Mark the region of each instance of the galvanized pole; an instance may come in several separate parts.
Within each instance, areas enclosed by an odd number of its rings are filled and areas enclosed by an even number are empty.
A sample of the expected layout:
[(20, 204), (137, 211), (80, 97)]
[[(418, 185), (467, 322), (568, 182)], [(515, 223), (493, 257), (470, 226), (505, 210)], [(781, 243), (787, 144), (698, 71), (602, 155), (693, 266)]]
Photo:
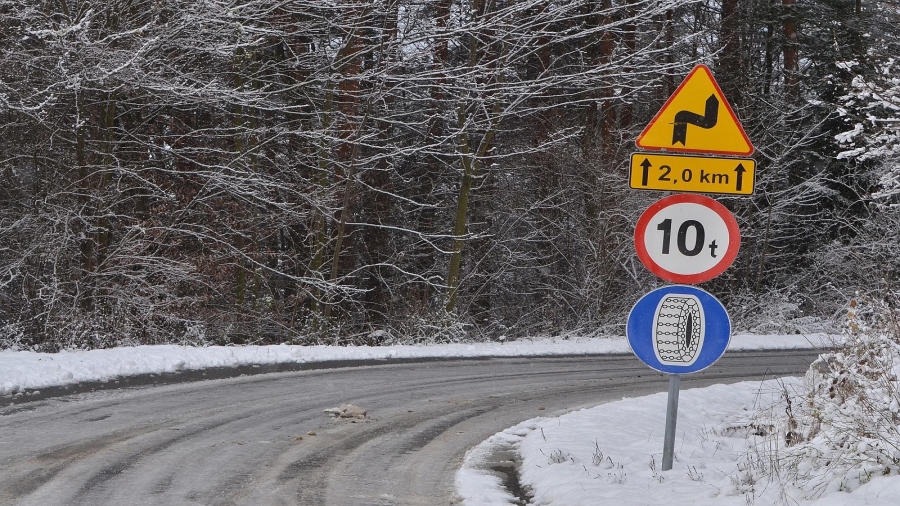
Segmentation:
[(667, 409), (662, 464), (662, 471), (672, 470), (674, 453), (674, 445), (676, 426), (680, 380), (680, 375), (676, 374), (669, 374), (669, 388)]

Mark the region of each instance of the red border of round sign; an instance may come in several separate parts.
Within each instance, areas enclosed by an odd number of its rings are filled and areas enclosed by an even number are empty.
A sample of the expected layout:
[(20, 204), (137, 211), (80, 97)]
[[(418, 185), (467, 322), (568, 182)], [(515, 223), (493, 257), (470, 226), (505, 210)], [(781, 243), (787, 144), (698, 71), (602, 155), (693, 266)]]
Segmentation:
[[(731, 212), (716, 200), (702, 195), (692, 194), (677, 194), (661, 199), (653, 204), (644, 211), (636, 224), (634, 237), (637, 254), (642, 263), (654, 274), (663, 279), (674, 283), (691, 284), (700, 283), (714, 278), (726, 270), (734, 262), (740, 247), (740, 231), (736, 220)], [(651, 258), (644, 243), (644, 235), (651, 219), (663, 208), (682, 203), (691, 203), (705, 206), (718, 214), (724, 220), (729, 232), (729, 243), (725, 252), (724, 258), (711, 269), (696, 274), (686, 275), (678, 274), (663, 268)]]

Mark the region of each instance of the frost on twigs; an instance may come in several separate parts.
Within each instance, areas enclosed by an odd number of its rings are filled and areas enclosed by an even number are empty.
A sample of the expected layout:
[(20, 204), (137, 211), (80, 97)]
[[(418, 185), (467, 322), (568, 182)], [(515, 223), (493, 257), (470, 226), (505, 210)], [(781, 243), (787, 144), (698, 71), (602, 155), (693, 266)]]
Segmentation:
[(336, 418), (365, 419), (367, 415), (367, 410), (353, 404), (345, 403), (338, 407), (325, 409), (324, 412), (332, 415)]
[(744, 457), (743, 467), (757, 481), (774, 480), (785, 490), (812, 499), (837, 491), (852, 491), (878, 475), (900, 475), (900, 327), (897, 314), (887, 299), (860, 297), (849, 303), (846, 322), (847, 336), (844, 347), (820, 356), (804, 376), (805, 392), (791, 392), (784, 390), (780, 406), (772, 410), (777, 428), (770, 436), (759, 440)]

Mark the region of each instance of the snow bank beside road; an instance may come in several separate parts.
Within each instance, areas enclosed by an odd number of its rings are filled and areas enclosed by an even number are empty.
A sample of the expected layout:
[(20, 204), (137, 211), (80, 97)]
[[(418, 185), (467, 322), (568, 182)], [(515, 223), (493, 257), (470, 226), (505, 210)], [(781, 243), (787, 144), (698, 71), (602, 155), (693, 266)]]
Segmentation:
[(720, 385), (682, 391), (680, 397), (673, 470), (662, 472), (661, 463), (667, 393), (663, 393), (609, 403), (551, 418), (534, 418), (495, 435), (468, 452), (456, 479), (457, 491), (466, 506), (519, 504), (505, 493), (487, 488), (501, 481), (483, 469), (485, 459), (498, 449), (517, 453), (519, 485), (530, 494), (529, 503), (547, 506), (591, 506), (601, 503), (648, 506), (661, 505), (734, 506), (788, 504), (800, 506), (882, 506), (900, 504), (900, 476), (871, 475), (870, 481), (848, 493), (839, 479), (818, 494), (811, 494), (789, 476), (760, 479), (757, 468), (774, 465), (791, 455), (764, 434), (776, 414), (771, 409), (784, 410), (780, 401), (785, 388), (792, 392), (800, 383), (795, 377), (781, 380)]
[[(492, 343), (373, 347), (297, 346), (278, 345), (274, 346), (211, 347), (201, 348), (166, 345), (65, 352), (52, 354), (20, 351), (0, 351), (0, 395), (10, 395), (29, 390), (93, 381), (106, 381), (121, 377), (211, 368), (287, 363), (296, 364), (331, 361), (433, 358), (519, 357), (540, 356), (631, 353), (625, 338), (556, 339), (515, 340), (507, 344)], [(816, 348), (830, 345), (833, 336), (815, 334), (780, 336), (739, 335), (732, 338), (730, 350)]]

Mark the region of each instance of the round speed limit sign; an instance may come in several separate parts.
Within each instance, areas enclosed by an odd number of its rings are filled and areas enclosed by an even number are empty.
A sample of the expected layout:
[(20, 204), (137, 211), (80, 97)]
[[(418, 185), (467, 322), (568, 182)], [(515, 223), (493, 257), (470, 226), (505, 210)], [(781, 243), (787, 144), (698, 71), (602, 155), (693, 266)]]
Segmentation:
[(639, 259), (649, 270), (664, 280), (676, 283), (693, 284), (710, 280), (725, 271), (732, 263), (737, 255), (740, 244), (740, 235), (737, 223), (732, 213), (715, 200), (701, 195), (678, 194), (664, 198), (651, 205), (641, 216), (637, 223), (635, 231), (635, 245)]

